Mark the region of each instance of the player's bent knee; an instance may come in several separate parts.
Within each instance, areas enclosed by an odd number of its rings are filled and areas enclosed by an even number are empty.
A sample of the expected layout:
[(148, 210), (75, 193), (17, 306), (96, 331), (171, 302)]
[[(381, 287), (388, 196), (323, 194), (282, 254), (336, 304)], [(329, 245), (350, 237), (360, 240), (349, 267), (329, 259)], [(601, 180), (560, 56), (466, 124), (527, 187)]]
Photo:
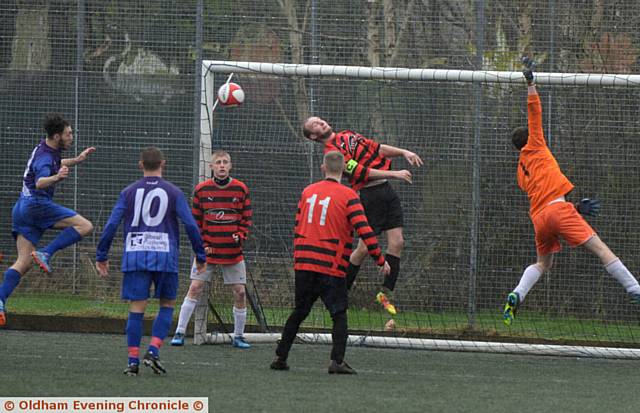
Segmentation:
[(28, 260), (20, 260), (22, 259), (17, 260), (11, 268), (15, 270), (20, 273), (21, 277), (27, 274), (33, 266), (33, 261), (30, 256)]
[(88, 235), (92, 233), (94, 228), (93, 224), (90, 221), (83, 217), (79, 216), (80, 220), (80, 222), (76, 225), (74, 227), (78, 232), (83, 237)]
[(403, 237), (401, 237), (397, 239), (393, 239), (389, 241), (388, 250), (394, 252), (399, 253), (403, 250), (404, 246), (404, 241)]
[(537, 262), (536, 265), (541, 273), (543, 273), (548, 272), (553, 266), (553, 262), (551, 261), (552, 262), (539, 261), (541, 262)]
[(160, 308), (161, 307), (175, 308), (176, 301), (175, 299), (171, 299), (161, 298), (159, 301)]
[(295, 320), (301, 321), (305, 319), (309, 314), (311, 310), (311, 308), (295, 308), (292, 314)]
[(199, 299), (204, 289), (204, 283), (200, 283), (192, 282), (189, 288), (188, 293), (189, 298), (194, 299)]
[(234, 296), (236, 297), (236, 301), (239, 302), (244, 302), (246, 299), (246, 293), (243, 289), (242, 291), (238, 291), (234, 292)]

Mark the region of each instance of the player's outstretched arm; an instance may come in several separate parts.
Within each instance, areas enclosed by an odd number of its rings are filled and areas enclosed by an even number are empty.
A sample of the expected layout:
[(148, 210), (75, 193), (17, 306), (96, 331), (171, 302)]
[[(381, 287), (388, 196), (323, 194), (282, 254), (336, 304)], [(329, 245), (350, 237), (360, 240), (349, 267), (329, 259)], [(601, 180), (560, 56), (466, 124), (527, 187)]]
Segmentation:
[(535, 86), (534, 78), (535, 78), (534, 74), (537, 64), (536, 62), (527, 56), (523, 56), (521, 60), (524, 67), (523, 72), (523, 76), (528, 86), (528, 95), (537, 95), (537, 90)]
[(386, 170), (369, 169), (369, 180), (390, 179), (402, 180), (408, 183), (412, 183), (412, 175), (410, 171), (406, 170), (395, 171), (391, 170), (384, 171)]
[(60, 164), (67, 166), (72, 166), (76, 165), (85, 161), (90, 154), (96, 151), (96, 147), (89, 147), (82, 151), (77, 157), (73, 158), (67, 158), (62, 160)]
[(410, 165), (419, 167), (423, 165), (422, 159), (416, 154), (408, 150), (400, 148), (385, 144), (380, 145), (379, 153), (383, 156), (387, 158), (392, 158), (401, 156), (405, 158)]

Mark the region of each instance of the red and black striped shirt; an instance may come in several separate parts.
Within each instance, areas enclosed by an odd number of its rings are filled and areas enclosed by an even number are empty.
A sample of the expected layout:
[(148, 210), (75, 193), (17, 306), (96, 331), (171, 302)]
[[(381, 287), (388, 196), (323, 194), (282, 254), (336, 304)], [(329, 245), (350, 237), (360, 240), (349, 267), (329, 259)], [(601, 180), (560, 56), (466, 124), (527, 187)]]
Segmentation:
[(213, 253), (207, 255), (207, 262), (213, 264), (234, 264), (243, 260), (241, 244), (234, 240), (233, 235), (237, 234), (241, 241), (246, 239), (252, 222), (252, 211), (248, 188), (243, 182), (232, 178), (226, 186), (220, 186), (211, 179), (204, 181), (197, 185), (194, 192), (192, 213), (200, 230), (205, 246), (213, 247)]
[(350, 130), (345, 130), (335, 133), (333, 137), (325, 143), (324, 153), (337, 150), (341, 152), (345, 158), (345, 171), (349, 176), (349, 182), (354, 190), (358, 190), (364, 186), (369, 180), (369, 169), (387, 170), (391, 170), (391, 160), (379, 154), (380, 144), (355, 132)]
[(336, 277), (344, 277), (353, 246), (353, 229), (357, 231), (359, 236), (366, 244), (370, 255), (381, 267), (385, 261), (374, 232), (369, 225), (359, 198), (356, 192), (334, 180), (328, 179), (310, 185), (305, 188), (300, 199), (296, 216), (294, 247), (294, 269), (312, 271)]

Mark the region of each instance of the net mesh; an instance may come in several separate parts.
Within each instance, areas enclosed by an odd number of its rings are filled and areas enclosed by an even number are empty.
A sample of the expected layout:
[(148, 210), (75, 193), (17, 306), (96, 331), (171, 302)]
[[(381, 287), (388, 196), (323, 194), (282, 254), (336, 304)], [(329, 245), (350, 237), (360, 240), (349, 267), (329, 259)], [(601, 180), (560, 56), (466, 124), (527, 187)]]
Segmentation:
[[(412, 168), (402, 159), (394, 160), (394, 169), (412, 169), (414, 184), (392, 183), (402, 199), (405, 218), (405, 239), (401, 275), (392, 299), (400, 311), (390, 335), (481, 338), (632, 346), (637, 338), (637, 312), (621, 287), (586, 250), (565, 248), (557, 255), (555, 267), (534, 287), (511, 329), (502, 325), (501, 310), (506, 294), (514, 288), (526, 266), (535, 262), (535, 248), (526, 195), (518, 189), (515, 177), (518, 155), (510, 143), (510, 130), (526, 123), (526, 88), (521, 80), (511, 84), (377, 80), (340, 77), (290, 77), (238, 72), (232, 79), (244, 88), (247, 102), (239, 108), (202, 109), (207, 121), (202, 136), (203, 142), (232, 152), (235, 174), (251, 188), (255, 220), (247, 250), (252, 274), (272, 325), (282, 325), (292, 306), (292, 265), (293, 221), (299, 194), (306, 185), (321, 178), (319, 167), (323, 149), (301, 138), (300, 126), (308, 112), (299, 109), (306, 104), (294, 92), (302, 89), (317, 96), (314, 114), (328, 120), (336, 130), (351, 129), (383, 142), (417, 152), (427, 164), (421, 169)], [(603, 200), (604, 213), (590, 222), (601, 236), (632, 270), (637, 267), (631, 225), (638, 213), (631, 177), (637, 172), (639, 155), (632, 150), (633, 136), (638, 132), (631, 109), (639, 101), (636, 90), (628, 88), (540, 85), (545, 131), (550, 147), (566, 175), (577, 185), (571, 198), (594, 197)], [(373, 300), (382, 282), (372, 262), (366, 262), (350, 295), (350, 329), (368, 334), (384, 332), (388, 317)], [(330, 319), (319, 302), (304, 326), (311, 328), (330, 328)], [(228, 80), (228, 73), (207, 73), (214, 78), (212, 92)], [(593, 112), (597, 107), (607, 107), (606, 112)], [(216, 70), (234, 71), (231, 66)]]
[[(466, 70), (517, 71), (522, 53), (537, 58), (541, 70), (554, 73), (617, 74), (638, 73), (640, 9), (630, 0), (585, 4), (562, 0), (547, 2), (491, 2), (465, 1), (367, 0), (345, 1), (153, 0), (138, 3), (126, 0), (5, 0), (0, 3), (0, 245), (3, 271), (17, 257), (11, 231), (11, 210), (21, 188), (21, 176), (30, 153), (42, 135), (40, 123), (45, 111), (60, 111), (74, 124), (75, 144), (68, 157), (91, 145), (99, 150), (56, 189), (56, 202), (75, 209), (94, 223), (95, 232), (80, 243), (55, 255), (53, 275), (24, 277), (13, 297), (84, 298), (118, 302), (120, 277), (100, 281), (93, 269), (96, 242), (121, 189), (141, 175), (136, 167), (139, 149), (157, 144), (169, 155), (166, 177), (188, 193), (207, 170), (200, 146), (201, 122), (200, 59)], [(505, 294), (513, 288), (525, 266), (535, 259), (526, 201), (515, 185), (516, 154), (508, 146), (508, 130), (526, 121), (522, 84), (434, 82), (236, 75), (248, 95), (246, 105), (233, 111), (216, 110), (210, 119), (214, 145), (231, 151), (235, 165), (234, 174), (249, 185), (256, 210), (255, 223), (247, 248), (248, 263), (271, 328), (280, 328), (292, 304), (291, 239), (294, 207), (302, 187), (319, 178), (320, 149), (299, 138), (300, 120), (312, 113), (325, 117), (337, 128), (350, 128), (381, 141), (417, 151), (428, 163), (414, 172), (414, 185), (394, 183), (402, 199), (406, 221), (406, 247), (395, 300), (400, 310), (395, 335), (465, 337), (537, 341), (573, 341), (637, 346), (637, 312), (627, 304), (624, 292), (585, 251), (562, 250), (551, 273), (538, 282), (513, 328), (506, 330), (498, 317)], [(638, 272), (637, 120), (638, 88), (564, 85), (542, 86), (545, 134), (564, 171), (576, 185), (575, 197), (598, 196), (603, 203), (602, 215), (590, 222), (633, 273)], [(372, 300), (379, 279), (368, 261), (351, 297), (350, 326), (357, 332), (381, 331), (387, 319)], [(225, 322), (232, 322), (229, 289), (214, 285), (214, 299)], [(327, 314), (317, 308), (304, 327), (326, 331), (331, 324)], [(188, 286), (189, 257), (185, 251), (181, 259), (180, 301)], [(117, 273), (120, 243), (112, 245), (112, 270)], [(228, 75), (215, 74), (213, 92)], [(48, 242), (56, 232), (48, 231), (41, 243)], [(394, 167), (406, 167), (401, 159)]]

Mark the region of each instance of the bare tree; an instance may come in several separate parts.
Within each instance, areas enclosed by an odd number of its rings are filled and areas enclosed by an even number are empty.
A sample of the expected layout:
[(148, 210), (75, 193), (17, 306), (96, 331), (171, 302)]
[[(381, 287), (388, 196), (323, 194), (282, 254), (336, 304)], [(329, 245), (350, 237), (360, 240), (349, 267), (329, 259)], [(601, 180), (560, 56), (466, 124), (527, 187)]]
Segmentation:
[[(298, 64), (304, 63), (303, 46), (303, 34), (306, 28), (307, 22), (307, 17), (306, 12), (300, 22), (296, 6), (298, 2), (295, 0), (276, 0), (282, 13), (287, 19), (291, 54), (291, 63)], [(294, 124), (299, 125), (309, 116), (309, 101), (304, 81), (301, 77), (293, 80), (292, 84), (295, 98), (297, 118)], [(308, 0), (307, 5), (306, 9), (308, 9)], [(296, 131), (300, 128), (296, 127)]]
[(16, 19), (16, 32), (12, 46), (12, 57), (10, 69), (15, 70), (46, 70), (50, 67), (51, 61), (51, 45), (49, 35), (50, 28), (49, 17), (49, 0), (20, 0), (17, 2), (18, 12)]

